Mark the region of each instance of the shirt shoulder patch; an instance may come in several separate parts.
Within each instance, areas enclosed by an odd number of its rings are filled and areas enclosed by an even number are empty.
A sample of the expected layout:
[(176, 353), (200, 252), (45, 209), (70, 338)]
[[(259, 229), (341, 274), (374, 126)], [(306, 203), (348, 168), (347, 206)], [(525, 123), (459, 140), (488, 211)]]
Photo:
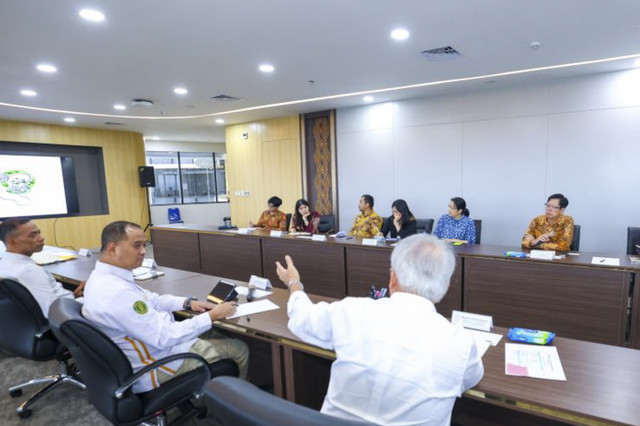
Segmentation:
[(145, 302), (140, 300), (133, 303), (133, 310), (138, 314), (143, 315), (147, 313), (148, 312), (148, 308)]

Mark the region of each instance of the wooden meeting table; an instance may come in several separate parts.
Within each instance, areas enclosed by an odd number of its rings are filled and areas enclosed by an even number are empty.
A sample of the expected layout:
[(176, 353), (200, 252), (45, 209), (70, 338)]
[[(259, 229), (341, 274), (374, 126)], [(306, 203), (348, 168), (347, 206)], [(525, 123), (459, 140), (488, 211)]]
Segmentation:
[[(485, 374), (481, 382), (457, 401), (452, 418), (453, 424), (471, 425), (482, 424), (558, 425), (563, 424), (623, 424), (640, 425), (640, 352), (632, 349), (559, 337), (552, 344), (557, 347), (567, 379), (565, 382), (508, 376), (504, 372), (504, 346), (505, 336), (496, 347), (490, 347), (483, 359)], [(334, 353), (303, 342), (288, 330), (286, 308), (288, 291), (276, 287), (269, 299), (281, 308), (279, 309), (234, 319), (215, 322), (217, 328), (247, 342), (251, 351), (250, 377), (253, 382), (273, 388), (275, 394), (299, 404), (319, 409), (327, 389)], [(143, 287), (158, 293), (204, 298), (220, 277), (159, 267), (166, 275), (138, 283)], [(85, 278), (95, 262), (95, 258), (80, 258), (75, 260), (45, 267), (50, 271), (55, 270), (58, 277), (72, 284)], [(333, 301), (330, 297), (311, 295), (313, 301)], [(497, 326), (493, 332), (505, 335), (507, 330)], [(177, 316), (189, 316), (185, 311)], [(235, 280), (240, 286), (247, 283)]]
[[(455, 247), (456, 266), (447, 295), (436, 307), (441, 314), (449, 317), (454, 309), (493, 316), (495, 326), (516, 326), (554, 331), (563, 336), (576, 339), (640, 349), (640, 265), (631, 263), (626, 255), (601, 253), (572, 253), (561, 259), (547, 260), (508, 258), (505, 253), (519, 248), (489, 245), (464, 245)], [(305, 279), (305, 287), (309, 293), (335, 298), (366, 296), (372, 285), (379, 288), (388, 284), (392, 243), (375, 246), (365, 245), (363, 239), (355, 237), (344, 239), (328, 237), (326, 242), (310, 241), (308, 236), (288, 235), (273, 238), (268, 231), (256, 230), (244, 236), (236, 232), (220, 231), (215, 226), (179, 224), (153, 227), (151, 231), (155, 257), (159, 264), (179, 269), (247, 281), (252, 274), (269, 278), (276, 284), (275, 262), (290, 253)], [(618, 257), (620, 266), (592, 265), (593, 256)]]

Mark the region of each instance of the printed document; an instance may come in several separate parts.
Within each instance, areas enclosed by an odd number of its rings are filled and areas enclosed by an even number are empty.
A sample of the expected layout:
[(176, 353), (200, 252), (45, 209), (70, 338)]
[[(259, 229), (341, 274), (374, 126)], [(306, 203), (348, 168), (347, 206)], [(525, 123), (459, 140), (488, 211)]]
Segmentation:
[(551, 380), (567, 381), (563, 370), (558, 353), (557, 348), (553, 346), (544, 346), (523, 344), (505, 343), (505, 375), (521, 376)]

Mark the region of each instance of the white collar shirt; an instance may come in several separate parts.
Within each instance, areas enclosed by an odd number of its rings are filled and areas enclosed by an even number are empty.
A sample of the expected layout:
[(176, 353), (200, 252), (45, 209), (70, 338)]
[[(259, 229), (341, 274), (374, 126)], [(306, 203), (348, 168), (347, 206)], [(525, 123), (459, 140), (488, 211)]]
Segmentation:
[(313, 304), (303, 291), (292, 293), (288, 303), (289, 329), (305, 342), (336, 351), (336, 360), (332, 366), (329, 386), (321, 412), (339, 417), (388, 425), (449, 425), (455, 398), (479, 382), (484, 372), (482, 362), (472, 337), (437, 313), (432, 302), (416, 295), (396, 292), (391, 297), (377, 300), (366, 298), (349, 298), (329, 304), (325, 302)]
[[(171, 295), (160, 295), (142, 288), (135, 283), (132, 271), (98, 261), (84, 289), (83, 315), (92, 322), (118, 345), (130, 361), (134, 372), (147, 365), (166, 356), (188, 352), (191, 346), (196, 342), (199, 335), (211, 329), (212, 325), (209, 315), (205, 313), (183, 321), (175, 321), (173, 311), (182, 310), (185, 298)], [(147, 374), (133, 386), (133, 392), (144, 392), (159, 386), (156, 370)], [(183, 361), (177, 360), (161, 368), (165, 374), (174, 374)]]
[(0, 277), (12, 279), (17, 281), (27, 288), (36, 300), (42, 311), (45, 318), (48, 318), (49, 308), (54, 301), (59, 298), (69, 298), (73, 299), (73, 293), (65, 288), (48, 272), (36, 263), (32, 258), (18, 253), (4, 252), (0, 261)]

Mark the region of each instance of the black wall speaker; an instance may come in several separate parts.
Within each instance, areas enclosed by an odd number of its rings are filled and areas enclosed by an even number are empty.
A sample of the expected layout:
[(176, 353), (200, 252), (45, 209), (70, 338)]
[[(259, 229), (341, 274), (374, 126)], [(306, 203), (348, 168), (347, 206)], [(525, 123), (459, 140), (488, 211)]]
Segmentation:
[(139, 166), (138, 170), (139, 176), (139, 182), (141, 187), (156, 187), (155, 178), (154, 167), (144, 166)]

